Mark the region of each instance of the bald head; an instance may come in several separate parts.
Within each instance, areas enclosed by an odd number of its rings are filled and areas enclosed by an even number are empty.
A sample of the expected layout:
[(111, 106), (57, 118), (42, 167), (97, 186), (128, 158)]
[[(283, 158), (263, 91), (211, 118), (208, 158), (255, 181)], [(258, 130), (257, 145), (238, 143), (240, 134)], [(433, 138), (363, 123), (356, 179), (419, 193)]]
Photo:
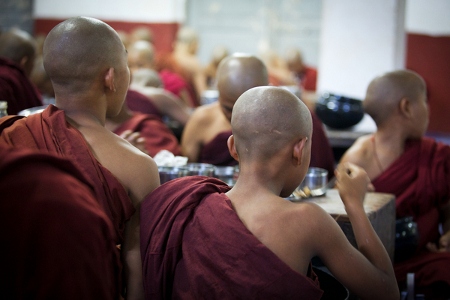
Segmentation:
[(25, 72), (29, 75), (33, 66), (34, 59), (36, 51), (36, 43), (34, 39), (31, 35), (24, 31), (19, 29), (11, 29), (11, 30), (4, 32), (0, 34), (0, 57), (4, 57), (15, 62), (20, 65), (25, 69)]
[(363, 103), (364, 109), (374, 120), (377, 125), (378, 126), (382, 125), (390, 116), (398, 111), (398, 107), (401, 99), (406, 98), (412, 102), (418, 101), (420, 96), (426, 93), (426, 84), (421, 76), (414, 72), (406, 70), (396, 70), (398, 71), (389, 72), (372, 80), (367, 89), (366, 96)]
[(154, 68), (154, 48), (152, 44), (146, 41), (141, 40), (134, 43), (129, 47), (128, 52), (128, 64), (130, 68), (133, 71), (140, 68), (150, 68), (150, 69)]
[(286, 50), (285, 56), (285, 60), (287, 64), (289, 69), (293, 72), (300, 72), (303, 70), (304, 66), (303, 58), (301, 53), (299, 49), (295, 48), (290, 48)]
[(277, 154), (280, 149), (293, 142), (297, 142), (302, 138), (306, 137), (311, 138), (312, 130), (312, 121), (310, 111), (302, 101), (290, 92), (282, 88), (267, 86), (253, 88), (243, 93), (236, 102), (233, 111), (231, 122), (232, 130), (240, 159), (267, 159)]
[(116, 69), (121, 68), (124, 62), (126, 66), (126, 52), (124, 46), (116, 32), (108, 25), (100, 20), (84, 17), (71, 18), (59, 24), (50, 31), (45, 41), (43, 52), (44, 66), (55, 87), (63, 87), (74, 91), (87, 88), (92, 82), (101, 76), (110, 68)]
[[(267, 70), (263, 62), (255, 56), (244, 54), (234, 54), (234, 55), (224, 58), (219, 65), (217, 72), (217, 85), (219, 93), (219, 101), (222, 106), (230, 110), (230, 115), (234, 104), (239, 97), (247, 90), (254, 87), (269, 85)], [(231, 118), (231, 115), (226, 117)]]

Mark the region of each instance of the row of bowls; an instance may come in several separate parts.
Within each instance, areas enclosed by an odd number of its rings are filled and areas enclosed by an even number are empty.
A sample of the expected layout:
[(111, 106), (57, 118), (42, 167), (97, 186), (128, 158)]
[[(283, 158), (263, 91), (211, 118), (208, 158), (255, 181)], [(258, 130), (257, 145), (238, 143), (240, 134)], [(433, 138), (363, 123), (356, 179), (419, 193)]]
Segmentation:
[(176, 178), (183, 177), (187, 176), (200, 175), (218, 178), (223, 181), (230, 186), (232, 186), (235, 184), (239, 171), (238, 166), (215, 166), (211, 164), (201, 163), (189, 163), (182, 166), (173, 167), (163, 166), (158, 167), (161, 184)]

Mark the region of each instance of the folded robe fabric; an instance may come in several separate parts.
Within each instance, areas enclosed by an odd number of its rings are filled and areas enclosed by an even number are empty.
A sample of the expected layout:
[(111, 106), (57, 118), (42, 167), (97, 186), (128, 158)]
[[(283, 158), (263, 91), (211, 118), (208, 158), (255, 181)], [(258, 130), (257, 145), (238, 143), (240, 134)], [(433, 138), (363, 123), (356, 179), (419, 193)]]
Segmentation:
[(176, 155), (181, 155), (181, 151), (179, 143), (177, 139), (172, 132), (158, 117), (148, 114), (134, 113), (133, 117), (123, 123), (113, 131), (118, 135), (129, 129), (134, 132), (139, 132), (145, 140), (145, 148), (150, 156), (155, 156), (160, 150), (167, 150)]
[(141, 112), (141, 113), (154, 115), (158, 117), (162, 120), (163, 116), (162, 114), (149, 97), (146, 96), (136, 91), (130, 89), (127, 91), (126, 98), (126, 104), (130, 110), (134, 111), (135, 112)]
[(448, 202), (450, 198), (450, 146), (438, 143), (428, 137), (420, 140), (408, 141), (405, 146), (404, 153), (379, 176), (372, 181), (377, 192), (393, 193), (396, 197), (396, 214), (397, 218), (412, 216), (414, 221), (418, 224), (419, 236), (419, 244), (415, 255), (408, 259), (394, 264), (397, 280), (401, 283), (405, 282), (407, 272), (415, 272), (416, 286), (428, 286), (433, 282), (439, 281), (444, 282), (450, 287), (450, 273), (448, 269), (450, 262), (450, 253), (430, 253), (425, 247), (428, 242), (437, 243), (440, 236), (439, 227), (440, 218), (438, 208)]
[(118, 297), (119, 263), (119, 253), (114, 244), (112, 224), (95, 199), (91, 184), (69, 160), (43, 153), (0, 145), (0, 233), (3, 245), (0, 249), (0, 286), (2, 299), (113, 299)]
[(21, 67), (12, 61), (5, 58), (0, 57), (0, 101), (7, 101), (8, 105), (7, 111), (9, 115), (16, 115), (22, 110), (43, 105), (41, 96), (38, 90), (31, 82)]
[(0, 119), (0, 144), (5, 143), (12, 146), (29, 148), (51, 153), (70, 159), (82, 172), (91, 182), (95, 193), (95, 197), (105, 212), (112, 222), (115, 232), (116, 243), (121, 244), (123, 240), (123, 232), (126, 221), (132, 216), (135, 211), (134, 207), (124, 188), (111, 172), (102, 166), (96, 159), (91, 152), (89, 146), (80, 132), (66, 121), (64, 111), (59, 109), (53, 105), (49, 105), (41, 114), (34, 114), (27, 117), (13, 116), (8, 116)]
[(323, 292), (318, 286), (317, 278), (312, 270), (309, 277), (300, 274), (289, 267), (255, 237), (243, 224), (232, 207), (231, 200), (224, 194), (230, 188), (221, 181), (210, 177), (198, 176), (189, 176), (170, 181), (160, 186), (145, 199), (141, 208), (141, 253), (143, 261), (143, 275), (145, 295), (147, 299), (300, 299), (320, 299)]

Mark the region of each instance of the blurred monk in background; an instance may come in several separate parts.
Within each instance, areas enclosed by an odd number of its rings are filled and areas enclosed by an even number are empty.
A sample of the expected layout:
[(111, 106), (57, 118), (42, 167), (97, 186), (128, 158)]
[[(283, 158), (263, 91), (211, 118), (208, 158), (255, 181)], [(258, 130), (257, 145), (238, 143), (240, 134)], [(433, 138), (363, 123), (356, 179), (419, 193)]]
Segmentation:
[(36, 53), (36, 43), (32, 36), (20, 29), (11, 29), (11, 30), (0, 33), (0, 100), (8, 103), (7, 114), (16, 114), (25, 109), (43, 105), (41, 96), (35, 85), (31, 82), (29, 78), (34, 65)]
[(181, 76), (182, 76), (189, 86), (189, 92), (192, 99), (193, 107), (199, 106), (201, 97), (206, 87), (206, 82), (202, 66), (197, 56), (199, 38), (197, 32), (191, 28), (187, 27), (183, 27), (178, 30), (174, 44), (172, 53), (161, 55), (157, 60), (156, 68), (158, 71), (167, 70), (176, 73)]

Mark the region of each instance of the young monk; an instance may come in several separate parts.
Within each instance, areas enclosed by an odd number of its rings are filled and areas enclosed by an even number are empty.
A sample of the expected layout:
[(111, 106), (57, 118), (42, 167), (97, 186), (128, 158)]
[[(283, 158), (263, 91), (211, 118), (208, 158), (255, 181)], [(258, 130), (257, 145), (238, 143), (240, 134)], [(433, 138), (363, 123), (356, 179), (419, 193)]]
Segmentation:
[[(364, 102), (364, 109), (374, 120), (377, 125), (377, 131), (373, 134), (359, 138), (351, 148), (342, 157), (341, 162), (352, 162), (365, 169), (376, 190), (380, 192), (392, 193), (396, 195), (396, 210), (397, 218), (411, 216), (418, 225), (419, 241), (414, 255), (394, 264), (397, 280), (403, 289), (408, 271), (415, 274), (415, 285), (417, 293), (424, 293), (426, 299), (448, 299), (450, 295), (450, 274), (448, 267), (450, 260), (450, 147), (424, 137), (428, 123), (428, 111), (425, 81), (416, 73), (406, 70), (399, 70), (384, 74), (376, 78), (369, 84)], [(438, 229), (441, 224), (443, 232)]]
[[(179, 103), (189, 107), (196, 107), (195, 102), (191, 95), (190, 87), (183, 77), (167, 69), (163, 69), (158, 72), (163, 84), (162, 89), (174, 94), (181, 103)], [(154, 49), (151, 43), (144, 41), (138, 41), (129, 47), (128, 64), (132, 74), (141, 69), (155, 69), (154, 53)], [(158, 107), (165, 103), (156, 103)], [(159, 109), (164, 110), (164, 106)]]
[[(215, 165), (236, 165), (237, 161), (231, 156), (226, 145), (226, 141), (231, 134), (231, 126), (230, 122), (234, 104), (240, 95), (248, 89), (269, 84), (267, 69), (261, 60), (255, 56), (244, 54), (235, 54), (226, 58), (220, 63), (217, 75), (219, 97), (218, 101), (211, 104), (202, 106), (195, 110), (184, 129), (181, 143), (183, 155), (188, 157), (189, 161), (209, 163)], [(324, 132), (322, 123), (313, 112), (313, 146), (311, 162), (311, 167), (319, 167), (328, 170), (330, 177), (334, 172), (334, 157), (328, 140)]]
[(84, 17), (76, 17), (64, 21), (51, 30), (45, 41), (43, 52), (44, 67), (53, 84), (55, 95), (56, 106), (51, 105), (41, 114), (32, 115), (26, 118), (15, 116), (3, 119), (0, 125), (1, 141), (10, 145), (27, 147), (58, 154), (72, 160), (94, 184), (96, 198), (114, 225), (116, 243), (121, 249), (124, 265), (127, 299), (141, 298), (142, 294), (141, 268), (139, 249), (139, 212), (141, 200), (160, 184), (157, 167), (152, 159), (126, 141), (105, 128), (106, 117), (117, 115), (122, 107), (130, 80), (126, 51), (117, 33), (108, 25), (96, 19)]
[(43, 105), (41, 96), (38, 90), (30, 80), (30, 75), (33, 68), (36, 52), (36, 42), (28, 33), (18, 29), (12, 29), (0, 34), (0, 99), (8, 102), (8, 114), (16, 114), (25, 109)]
[(293, 203), (285, 200), (304, 178), (309, 166), (312, 130), (311, 115), (305, 104), (290, 92), (279, 87), (255, 87), (242, 94), (235, 104), (231, 121), (233, 134), (228, 141), (229, 152), (239, 161), (240, 174), (235, 186), (231, 189), (219, 180), (200, 176), (190, 176), (173, 180), (155, 190), (142, 206), (141, 233), (141, 252), (143, 256), (144, 286), (147, 299), (159, 298), (192, 299), (287, 299), (291, 298), (320, 299), (322, 292), (315, 276), (311, 269), (311, 258), (318, 256), (342, 284), (361, 299), (399, 299), (399, 294), (389, 256), (373, 229), (364, 211), (363, 202), (369, 179), (363, 170), (351, 164), (340, 165), (336, 172), (338, 188), (354, 230), (358, 249), (352, 246), (334, 219), (317, 205), (309, 202)]
[(115, 245), (113, 226), (111, 222), (96, 200), (89, 180), (68, 160), (56, 156), (27, 149), (22, 149), (0, 145), (0, 232), (4, 246), (0, 251), (0, 287), (2, 291), (2, 299), (116, 299), (118, 286), (117, 277), (113, 274), (120, 256)]

